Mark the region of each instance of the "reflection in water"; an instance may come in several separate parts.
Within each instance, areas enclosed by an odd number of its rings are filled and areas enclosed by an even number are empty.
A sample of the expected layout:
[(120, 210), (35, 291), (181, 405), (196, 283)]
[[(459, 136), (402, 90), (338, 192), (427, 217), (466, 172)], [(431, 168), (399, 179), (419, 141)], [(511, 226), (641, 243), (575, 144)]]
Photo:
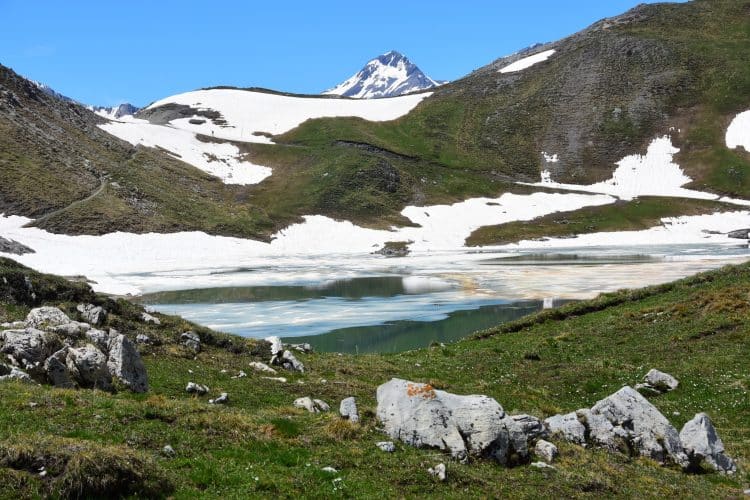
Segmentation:
[(355, 352), (400, 351), (458, 339), (471, 333), (557, 304), (554, 298), (585, 299), (603, 292), (667, 282), (727, 264), (748, 260), (748, 246), (671, 245), (667, 246), (559, 249), (554, 251), (478, 252), (459, 255), (425, 255), (407, 259), (379, 259), (329, 256), (329, 260), (308, 259), (233, 269), (207, 277), (204, 270), (188, 270), (145, 275), (142, 282), (151, 290), (192, 286), (192, 290), (153, 293), (142, 297), (141, 301), (166, 314), (175, 314), (217, 330), (258, 338), (274, 335), (311, 343), (319, 350)]
[(426, 347), (433, 342), (442, 343), (456, 341), (476, 331), (486, 329), (521, 317), (541, 309), (543, 305), (543, 301), (524, 301), (481, 307), (477, 309), (450, 312), (445, 319), (428, 322), (410, 320), (390, 322), (382, 325), (342, 328), (320, 335), (283, 339), (288, 342), (299, 343), (306, 342), (311, 344), (316, 350), (326, 352), (367, 353), (397, 352)]
[(445, 281), (433, 278), (389, 276), (387, 277), (369, 277), (330, 281), (319, 284), (284, 286), (256, 286), (208, 288), (148, 293), (140, 297), (140, 302), (146, 304), (214, 304), (271, 301), (286, 301), (331, 298), (359, 299), (367, 297), (394, 297), (400, 295), (429, 293), (447, 290), (453, 286)]

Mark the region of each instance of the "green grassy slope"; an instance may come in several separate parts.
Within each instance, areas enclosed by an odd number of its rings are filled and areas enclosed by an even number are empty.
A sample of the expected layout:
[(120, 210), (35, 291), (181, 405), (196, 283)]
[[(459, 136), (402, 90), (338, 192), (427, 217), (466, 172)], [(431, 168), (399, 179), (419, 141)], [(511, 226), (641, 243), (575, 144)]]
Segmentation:
[[(174, 342), (191, 325), (177, 318), (164, 317), (162, 327), (144, 326), (134, 321), (137, 308), (124, 302), (110, 303), (112, 324), (129, 335), (143, 331), (164, 343), (142, 348), (152, 387), (146, 395), (62, 390), (12, 383), (0, 384), (0, 496), (21, 497), (80, 488), (101, 493), (123, 486), (123, 477), (131, 477), (131, 492), (172, 494), (175, 498), (211, 497), (381, 497), (434, 495), (465, 498), (509, 496), (526, 498), (584, 496), (725, 498), (740, 495), (750, 480), (750, 403), (746, 365), (750, 355), (750, 264), (707, 273), (671, 284), (628, 292), (619, 292), (538, 314), (450, 345), (392, 355), (300, 355), (308, 370), (304, 375), (283, 373), (288, 383), (265, 380), (248, 369), (247, 363), (258, 359), (253, 342), (198, 329), (207, 347), (195, 358)], [(586, 407), (624, 385), (636, 383), (653, 366), (673, 374), (682, 382), (676, 391), (650, 399), (678, 427), (700, 410), (710, 413), (730, 455), (737, 459), (742, 471), (732, 478), (711, 474), (688, 475), (646, 460), (558, 443), (562, 454), (553, 471), (521, 466), (507, 470), (483, 459), (464, 466), (433, 450), (418, 450), (398, 444), (395, 454), (381, 453), (374, 444), (383, 439), (374, 418), (376, 386), (394, 376), (430, 383), (456, 393), (485, 393), (495, 398), (511, 413), (527, 412), (540, 417)], [(357, 396), (363, 423), (350, 426), (333, 412), (313, 415), (291, 408), (293, 399), (308, 395), (325, 399), (335, 408), (341, 398)], [(214, 407), (183, 392), (188, 380), (208, 384), (213, 395), (226, 390), (232, 402), (226, 407)], [(0, 320), (21, 318), (29, 306), (24, 296), (11, 296), (4, 287)], [(0, 272), (4, 276), (28, 275), (40, 290), (54, 280), (2, 260)], [(425, 470), (439, 461), (447, 463), (448, 481), (436, 484)], [(41, 300), (67, 307), (73, 295), (58, 299), (48, 295)], [(175, 447), (175, 458), (160, 453), (166, 443)], [(47, 464), (48, 476), (40, 479), (37, 464)], [(327, 465), (339, 470), (333, 476), (320, 470)], [(86, 484), (86, 475), (100, 478), (95, 485)], [(249, 377), (231, 378), (243, 369)]]

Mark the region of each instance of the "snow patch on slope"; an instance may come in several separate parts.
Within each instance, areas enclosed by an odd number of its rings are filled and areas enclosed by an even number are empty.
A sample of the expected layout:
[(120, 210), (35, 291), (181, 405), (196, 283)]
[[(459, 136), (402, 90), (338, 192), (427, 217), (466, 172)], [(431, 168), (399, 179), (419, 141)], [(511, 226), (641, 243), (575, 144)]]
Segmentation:
[(728, 148), (733, 149), (740, 147), (744, 147), (745, 151), (750, 152), (750, 110), (738, 114), (734, 119), (733, 119), (728, 128), (726, 134), (726, 144)]
[(636, 154), (628, 156), (619, 161), (612, 177), (605, 181), (589, 185), (568, 184), (554, 182), (549, 171), (545, 170), (541, 174), (541, 182), (530, 184), (536, 186), (543, 186), (552, 188), (606, 194), (625, 200), (631, 200), (639, 196), (662, 196), (723, 201), (729, 203), (750, 206), (750, 201), (726, 198), (711, 193), (687, 189), (682, 187), (692, 181), (673, 160), (673, 156), (680, 150), (673, 146), (669, 135), (652, 140), (645, 156)]
[(573, 210), (587, 206), (614, 203), (614, 198), (602, 195), (535, 193), (530, 195), (505, 194), (495, 199), (477, 198), (454, 204), (404, 208), (402, 214), (421, 226), (384, 230), (363, 228), (346, 221), (337, 221), (321, 215), (305, 216), (304, 222), (292, 225), (276, 233), (270, 243), (209, 235), (201, 232), (185, 232), (166, 234), (136, 234), (119, 232), (98, 236), (72, 236), (50, 233), (34, 227), (22, 227), (31, 220), (23, 217), (0, 217), (0, 234), (33, 248), (37, 253), (13, 257), (23, 263), (44, 271), (67, 275), (85, 275), (95, 281), (95, 289), (111, 293), (139, 293), (133, 286), (133, 273), (198, 269), (213, 267), (247, 265), (259, 258), (279, 259), (294, 256), (368, 255), (388, 241), (413, 241), (412, 250), (419, 252), (461, 249), (470, 233), (480, 226), (528, 219), (562, 210)]
[(544, 51), (521, 59), (510, 64), (498, 70), (499, 73), (511, 73), (520, 71), (528, 68), (538, 63), (545, 61), (556, 52), (553, 48), (550, 50)]
[(234, 145), (228, 143), (202, 142), (191, 132), (170, 127), (151, 124), (146, 121), (121, 116), (127, 121), (113, 121), (98, 126), (113, 135), (132, 144), (164, 149), (178, 159), (219, 178), (226, 184), (237, 184), (241, 185), (256, 184), (272, 174), (270, 167), (256, 165), (241, 159), (239, 149)]
[(189, 106), (196, 109), (219, 111), (227, 124), (218, 125), (209, 119), (202, 124), (191, 124), (188, 117), (170, 121), (171, 125), (177, 128), (218, 138), (235, 141), (262, 143), (272, 143), (271, 139), (262, 134), (278, 135), (287, 132), (309, 119), (329, 117), (357, 117), (371, 121), (390, 121), (405, 115), (432, 93), (427, 93), (389, 98), (370, 100), (357, 100), (326, 98), (294, 97), (260, 92), (231, 89), (213, 89), (189, 92), (162, 99), (150, 105), (147, 109), (153, 109), (166, 104), (173, 103)]

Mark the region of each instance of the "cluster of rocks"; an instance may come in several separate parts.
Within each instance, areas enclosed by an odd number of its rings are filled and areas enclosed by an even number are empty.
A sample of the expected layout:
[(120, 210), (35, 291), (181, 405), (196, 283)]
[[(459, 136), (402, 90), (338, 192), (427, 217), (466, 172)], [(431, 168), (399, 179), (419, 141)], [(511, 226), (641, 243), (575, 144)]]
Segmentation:
[(139, 353), (134, 344), (124, 335), (111, 328), (106, 332), (93, 327), (102, 324), (106, 319), (107, 313), (103, 308), (89, 304), (80, 304), (77, 309), (87, 322), (73, 321), (57, 307), (42, 307), (31, 310), (24, 322), (5, 323), (0, 326), (7, 329), (0, 331), (0, 351), (8, 364), (0, 363), (0, 380), (11, 378), (46, 383), (65, 388), (94, 388), (111, 391), (119, 384), (134, 392), (144, 392), (148, 390), (147, 374)]
[(311, 352), (313, 348), (308, 344), (296, 344), (286, 348), (278, 336), (272, 336), (264, 339), (270, 346), (271, 357), (268, 363), (272, 366), (279, 366), (290, 371), (295, 371), (300, 373), (304, 373), (305, 369), (304, 365), (294, 355), (290, 349), (293, 349), (302, 352)]
[(595, 404), (592, 408), (550, 417), (543, 421), (529, 415), (508, 415), (494, 399), (481, 395), (457, 395), (435, 389), (428, 385), (395, 378), (377, 388), (377, 416), (389, 437), (417, 447), (433, 447), (450, 452), (453, 458), (464, 461), (472, 457), (489, 457), (504, 465), (529, 462), (532, 454), (544, 461), (541, 466), (553, 461), (558, 453), (556, 445), (544, 439), (551, 436), (584, 446), (594, 446), (649, 457), (663, 464), (673, 463), (687, 470), (694, 470), (704, 463), (723, 473), (734, 473), (737, 465), (724, 453), (724, 447), (708, 416), (702, 412), (688, 422), (679, 433), (659, 411), (639, 392), (627, 386)]
[(635, 389), (625, 386), (613, 394), (599, 401), (589, 409), (583, 409), (564, 415), (556, 415), (545, 420), (545, 425), (550, 434), (580, 445), (591, 445), (614, 451), (629, 452), (648, 457), (662, 464), (672, 463), (688, 470), (697, 469), (703, 462), (722, 473), (735, 473), (736, 467), (733, 460), (725, 455), (723, 444), (708, 416), (704, 413), (699, 413), (678, 432), (663, 414)]

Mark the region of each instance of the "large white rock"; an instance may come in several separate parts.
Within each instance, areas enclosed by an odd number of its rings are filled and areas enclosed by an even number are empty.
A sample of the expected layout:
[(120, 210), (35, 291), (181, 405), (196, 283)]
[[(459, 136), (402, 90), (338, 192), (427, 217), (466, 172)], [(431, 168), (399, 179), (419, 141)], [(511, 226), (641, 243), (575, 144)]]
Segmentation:
[(109, 352), (107, 360), (107, 366), (110, 374), (126, 387), (132, 391), (138, 393), (146, 392), (148, 389), (148, 382), (146, 370), (140, 355), (134, 344), (124, 335), (120, 334), (109, 340)]
[(564, 415), (555, 415), (544, 420), (544, 424), (549, 431), (550, 435), (559, 437), (573, 443), (583, 445), (586, 441), (586, 428), (579, 420), (575, 411)]
[(70, 348), (67, 355), (66, 362), (71, 378), (81, 387), (102, 389), (103, 390), (112, 390), (112, 379), (107, 366), (107, 357), (98, 348), (91, 344), (86, 344), (85, 346), (77, 348)]
[(27, 316), (25, 322), (27, 327), (43, 329), (46, 328), (50, 328), (66, 324), (71, 323), (71, 319), (59, 309), (55, 307), (46, 306), (32, 309)]
[(697, 467), (703, 461), (714, 469), (721, 473), (733, 474), (737, 469), (736, 465), (733, 460), (724, 453), (724, 445), (707, 414), (699, 413), (684, 425), (679, 435), (681, 441), (690, 460), (692, 466)]
[(629, 386), (625, 386), (617, 392), (598, 402), (591, 409), (591, 414), (595, 416), (602, 416), (616, 429), (618, 434), (626, 436), (631, 447), (641, 455), (649, 457), (661, 463), (672, 462), (682, 467), (688, 467), (688, 458), (684, 451), (677, 431), (669, 422), (663, 414), (638, 392)]
[(482, 395), (456, 395), (435, 389), (428, 385), (395, 378), (377, 388), (377, 417), (383, 423), (385, 432), (391, 437), (417, 447), (433, 447), (449, 451), (454, 458), (463, 460), (471, 456), (491, 456), (504, 464), (516, 445), (524, 450), (514, 450), (522, 454), (526, 449), (526, 438), (520, 425), (507, 417), (502, 407), (492, 398)]

